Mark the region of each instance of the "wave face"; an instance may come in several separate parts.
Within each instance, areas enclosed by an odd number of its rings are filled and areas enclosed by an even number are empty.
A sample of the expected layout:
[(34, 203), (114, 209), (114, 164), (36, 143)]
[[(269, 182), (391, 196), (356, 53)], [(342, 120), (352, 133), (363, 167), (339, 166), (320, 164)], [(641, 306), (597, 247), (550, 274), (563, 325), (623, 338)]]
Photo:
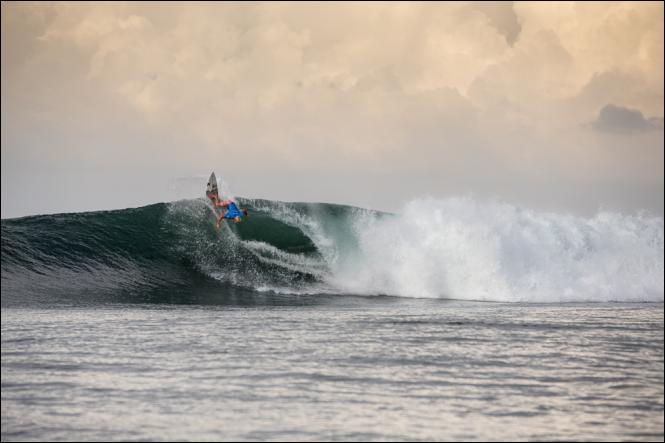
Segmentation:
[(294, 203), (241, 199), (240, 204), (250, 209), (250, 218), (240, 225), (225, 224), (219, 233), (214, 227), (214, 218), (203, 199), (188, 200), (124, 210), (51, 215), (2, 220), (2, 300), (48, 300), (54, 298), (129, 301), (164, 293), (186, 298), (197, 292), (215, 293), (219, 288), (295, 294), (336, 294), (381, 295), (497, 301), (560, 302), (663, 301), (663, 218), (653, 216), (600, 213), (592, 218), (532, 211), (501, 203), (483, 203), (468, 198), (440, 200), (427, 199), (408, 202), (400, 216), (340, 205)]

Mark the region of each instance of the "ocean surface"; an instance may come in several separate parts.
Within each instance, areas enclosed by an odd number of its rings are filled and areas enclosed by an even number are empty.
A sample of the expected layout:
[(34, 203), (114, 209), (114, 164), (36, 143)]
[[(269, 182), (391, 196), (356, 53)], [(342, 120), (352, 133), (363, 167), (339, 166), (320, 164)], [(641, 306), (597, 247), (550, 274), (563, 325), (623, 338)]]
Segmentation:
[(502, 203), (461, 199), (412, 201), (397, 215), (344, 206), (240, 199), (251, 210), (248, 221), (216, 231), (210, 210), (202, 199), (157, 204), (134, 209), (2, 219), (2, 440), (559, 440), (618, 440), (663, 441), (663, 218), (643, 214), (600, 213), (590, 218), (532, 211)]

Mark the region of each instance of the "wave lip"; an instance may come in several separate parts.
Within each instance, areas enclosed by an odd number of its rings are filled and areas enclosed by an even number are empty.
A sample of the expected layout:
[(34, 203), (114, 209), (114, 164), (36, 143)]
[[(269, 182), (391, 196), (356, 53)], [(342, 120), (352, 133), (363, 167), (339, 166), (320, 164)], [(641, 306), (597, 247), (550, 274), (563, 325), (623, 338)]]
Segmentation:
[(212, 215), (203, 198), (122, 210), (41, 216), (2, 220), (2, 278), (3, 304), (7, 297), (105, 297), (110, 300), (143, 297), (152, 291), (188, 291), (195, 287), (214, 292), (236, 287), (254, 291), (299, 294), (328, 293), (462, 299), (509, 302), (663, 302), (663, 218), (642, 214), (630, 215), (602, 212), (591, 218), (533, 211), (498, 202), (481, 202), (466, 197), (442, 200), (422, 199), (407, 203), (399, 214), (389, 214), (346, 206), (240, 199), (240, 204), (251, 209), (248, 221), (224, 226), (221, 233), (215, 230)]

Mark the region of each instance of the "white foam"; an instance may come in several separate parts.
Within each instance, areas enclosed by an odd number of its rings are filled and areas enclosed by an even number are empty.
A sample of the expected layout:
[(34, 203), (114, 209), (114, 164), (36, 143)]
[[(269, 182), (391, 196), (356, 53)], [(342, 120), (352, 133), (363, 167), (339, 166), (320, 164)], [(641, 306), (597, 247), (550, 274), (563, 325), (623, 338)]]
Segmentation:
[(440, 297), (475, 300), (547, 302), (616, 301), (663, 301), (663, 219), (646, 215), (626, 215), (603, 212), (589, 218), (527, 210), (503, 203), (483, 203), (465, 197), (445, 200), (423, 199), (406, 204), (400, 216), (380, 217), (365, 211), (357, 211), (353, 220), (358, 249), (352, 253), (328, 253), (323, 256), (338, 258), (330, 263), (332, 276), (329, 282), (343, 292), (362, 294), (382, 294), (413, 297)]

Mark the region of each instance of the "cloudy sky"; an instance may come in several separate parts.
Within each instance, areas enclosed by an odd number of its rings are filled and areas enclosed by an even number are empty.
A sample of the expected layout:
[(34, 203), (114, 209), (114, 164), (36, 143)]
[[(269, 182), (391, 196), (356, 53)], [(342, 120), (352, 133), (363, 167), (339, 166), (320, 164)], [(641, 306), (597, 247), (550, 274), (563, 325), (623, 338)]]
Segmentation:
[(412, 198), (466, 195), (498, 199), (535, 208), (591, 214), (601, 208), (629, 212), (644, 209), (663, 215), (663, 3), (520, 3), (256, 3), (2, 3), (2, 218), (41, 213), (120, 208), (201, 195), (211, 169), (224, 177), (235, 195), (294, 201), (326, 201), (394, 211)]

